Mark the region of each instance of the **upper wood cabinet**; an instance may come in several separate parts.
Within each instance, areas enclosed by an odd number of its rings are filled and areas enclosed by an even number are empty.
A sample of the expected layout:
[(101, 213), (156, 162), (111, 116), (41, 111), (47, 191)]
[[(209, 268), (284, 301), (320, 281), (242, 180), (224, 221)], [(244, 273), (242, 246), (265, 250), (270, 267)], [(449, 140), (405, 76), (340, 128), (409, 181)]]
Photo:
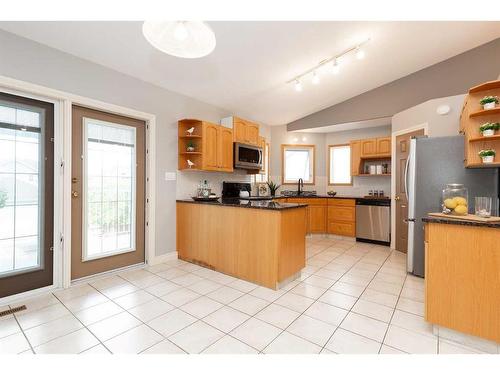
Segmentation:
[(259, 145), (259, 125), (250, 121), (233, 116), (226, 118), (221, 121), (222, 124), (231, 125), (233, 129), (233, 141), (235, 142), (254, 145), (257, 146)]
[(360, 141), (352, 141), (350, 142), (351, 152), (351, 176), (358, 176), (359, 174), (361, 159), (361, 148)]
[(218, 148), (219, 154), (218, 158), (220, 171), (231, 172), (233, 171), (233, 133), (232, 129), (229, 129), (219, 125), (217, 140), (218, 140)]
[(385, 156), (389, 156), (391, 153), (391, 137), (382, 137), (380, 138), (375, 138), (360, 140), (361, 157), (365, 158)]
[[(178, 147), (179, 151), (178, 160), (178, 170), (199, 170), (210, 171), (233, 172), (233, 129), (228, 128), (210, 122), (192, 119), (179, 120), (178, 135)], [(187, 132), (192, 128), (194, 129), (191, 133)], [(189, 162), (192, 162), (191, 168)]]
[(376, 139), (364, 139), (366, 140), (361, 140), (361, 156), (364, 157), (368, 157), (373, 156), (377, 154), (377, 146)]
[(390, 155), (391, 153), (391, 137), (385, 137), (381, 138), (377, 138), (376, 141), (376, 151), (377, 155)]
[(218, 170), (219, 166), (219, 146), (218, 142), (219, 134), (219, 126), (215, 124), (207, 123), (205, 122), (203, 125), (203, 129), (202, 133), (203, 139), (203, 159), (202, 168), (206, 170)]

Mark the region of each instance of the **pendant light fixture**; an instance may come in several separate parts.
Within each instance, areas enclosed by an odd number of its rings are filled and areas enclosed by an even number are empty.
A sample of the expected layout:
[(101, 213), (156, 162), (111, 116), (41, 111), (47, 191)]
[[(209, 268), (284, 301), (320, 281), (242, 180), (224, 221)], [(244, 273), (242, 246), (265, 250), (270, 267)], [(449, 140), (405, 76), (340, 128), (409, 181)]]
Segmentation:
[(143, 34), (147, 41), (157, 49), (167, 54), (178, 57), (185, 58), (199, 58), (210, 54), (214, 49), (216, 45), (216, 40), (214, 32), (206, 23), (198, 21), (145, 21), (142, 28)]

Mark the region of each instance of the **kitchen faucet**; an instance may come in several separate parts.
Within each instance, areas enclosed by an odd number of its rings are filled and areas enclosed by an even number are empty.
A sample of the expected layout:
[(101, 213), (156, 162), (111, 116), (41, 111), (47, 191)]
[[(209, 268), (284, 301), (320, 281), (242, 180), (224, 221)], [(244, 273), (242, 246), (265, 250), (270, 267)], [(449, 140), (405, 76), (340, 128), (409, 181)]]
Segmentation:
[(304, 183), (302, 178), (299, 178), (298, 180), (298, 184), (297, 195), (301, 195), (303, 191), (303, 189)]

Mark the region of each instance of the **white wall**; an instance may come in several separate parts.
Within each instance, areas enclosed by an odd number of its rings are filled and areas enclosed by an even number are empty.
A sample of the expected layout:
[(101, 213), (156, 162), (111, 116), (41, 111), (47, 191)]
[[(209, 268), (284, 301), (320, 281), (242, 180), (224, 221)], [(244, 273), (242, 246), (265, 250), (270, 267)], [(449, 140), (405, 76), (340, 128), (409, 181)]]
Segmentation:
[[(304, 190), (316, 190), (318, 194), (326, 194), (327, 191), (332, 190), (337, 191), (339, 195), (345, 195), (362, 196), (367, 195), (369, 190), (383, 190), (386, 195), (390, 195), (390, 178), (386, 177), (353, 177), (353, 186), (328, 186), (328, 145), (341, 144), (349, 143), (352, 140), (376, 137), (390, 136), (391, 132), (390, 125), (378, 127), (329, 133), (320, 133), (288, 132), (285, 126), (271, 126), (271, 179), (276, 182), (281, 183), (281, 165), (282, 161), (281, 148), (281, 144), (312, 144), (316, 146), (315, 159), (316, 157), (316, 170), (315, 185), (306, 185)], [(286, 185), (280, 189), (292, 190), (296, 190), (296, 184), (292, 185)]]
[[(355, 176), (353, 179), (353, 186), (329, 186), (327, 190), (334, 190), (340, 195), (344, 195), (363, 196), (368, 195), (369, 190), (382, 190), (386, 196), (390, 196), (391, 182), (390, 177), (385, 176)], [(330, 133), (326, 134), (326, 144), (329, 145), (344, 144), (348, 143), (352, 140), (380, 137), (388, 137), (391, 133), (391, 128), (390, 124), (385, 126)], [(328, 152), (328, 147), (325, 151)]]
[[(315, 190), (320, 194), (326, 194), (326, 185), (327, 181), (326, 172), (326, 147), (325, 134), (319, 133), (288, 132), (285, 125), (281, 126), (271, 126), (271, 138), (270, 151), (271, 155), (270, 172), (270, 179), (276, 183), (281, 184), (281, 162), (282, 164), (281, 147), (282, 144), (300, 144), (315, 145), (315, 185), (306, 185), (304, 190)], [(280, 190), (296, 190), (297, 184), (289, 184), (280, 188)]]
[[(392, 132), (399, 132), (405, 129), (411, 128), (423, 123), (428, 123), (428, 135), (432, 137), (458, 135), (460, 114), (463, 104), (465, 98), (465, 94), (457, 95), (430, 100), (398, 113), (392, 117)], [(436, 109), (442, 105), (446, 105), (450, 106), (450, 112), (446, 115), (441, 115), (437, 114)]]
[(214, 122), (229, 115), (227, 111), (179, 94), (164, 89), (118, 72), (6, 32), (0, 30), (0, 75), (87, 97), (156, 115), (156, 177), (156, 256), (175, 250), (175, 215), (176, 181), (164, 181), (165, 172), (175, 172), (177, 168), (177, 120), (184, 118), (198, 118)]

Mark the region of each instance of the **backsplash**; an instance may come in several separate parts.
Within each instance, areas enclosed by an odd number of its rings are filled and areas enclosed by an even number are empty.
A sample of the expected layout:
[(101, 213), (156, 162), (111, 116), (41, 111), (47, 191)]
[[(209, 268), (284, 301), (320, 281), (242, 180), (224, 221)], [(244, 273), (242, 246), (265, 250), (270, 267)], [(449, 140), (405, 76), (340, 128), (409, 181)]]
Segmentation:
[(246, 171), (240, 170), (236, 170), (232, 173), (204, 172), (185, 172), (177, 171), (176, 198), (179, 199), (184, 199), (189, 198), (195, 195), (200, 181), (207, 180), (211, 186), (212, 192), (220, 196), (222, 191), (222, 185), (223, 181), (238, 182), (246, 182), (251, 183), (251, 175), (246, 174)]

